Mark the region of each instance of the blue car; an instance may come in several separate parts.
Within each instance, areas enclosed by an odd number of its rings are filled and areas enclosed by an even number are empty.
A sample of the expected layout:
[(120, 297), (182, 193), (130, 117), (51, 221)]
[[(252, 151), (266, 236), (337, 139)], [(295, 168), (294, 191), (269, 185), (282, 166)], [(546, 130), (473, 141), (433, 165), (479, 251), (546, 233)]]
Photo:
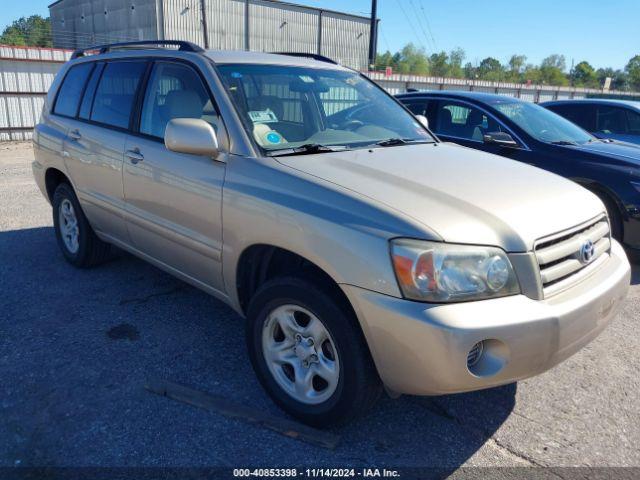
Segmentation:
[[(538, 105), (509, 97), (477, 92), (447, 91), (417, 92), (397, 95), (398, 99), (414, 114), (426, 117), (430, 128), (441, 140), (503, 156), (547, 170), (573, 180), (599, 196), (607, 208), (613, 236), (630, 249), (640, 251), (640, 147), (631, 144), (599, 139), (562, 117)], [(540, 191), (542, 197), (546, 192)]]
[(565, 100), (541, 103), (541, 105), (566, 118), (601, 139), (607, 138), (640, 145), (640, 102), (620, 100), (598, 99), (587, 99), (585, 100)]

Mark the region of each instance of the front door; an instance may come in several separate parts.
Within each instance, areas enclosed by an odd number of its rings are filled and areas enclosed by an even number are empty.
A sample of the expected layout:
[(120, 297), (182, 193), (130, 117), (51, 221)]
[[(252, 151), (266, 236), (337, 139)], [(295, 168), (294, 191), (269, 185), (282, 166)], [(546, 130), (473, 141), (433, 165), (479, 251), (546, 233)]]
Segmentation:
[(195, 283), (223, 292), (221, 259), (222, 249), (222, 189), (225, 176), (225, 152), (216, 160), (209, 157), (171, 152), (165, 147), (163, 139), (167, 123), (173, 118), (201, 118), (211, 123), (221, 139), (225, 139), (224, 128), (206, 87), (197, 71), (188, 64), (160, 61), (155, 63), (148, 81), (139, 120), (139, 134), (127, 136), (125, 147), (124, 174), (124, 190), (127, 211), (126, 216), (129, 233), (134, 247), (175, 272), (187, 277)]

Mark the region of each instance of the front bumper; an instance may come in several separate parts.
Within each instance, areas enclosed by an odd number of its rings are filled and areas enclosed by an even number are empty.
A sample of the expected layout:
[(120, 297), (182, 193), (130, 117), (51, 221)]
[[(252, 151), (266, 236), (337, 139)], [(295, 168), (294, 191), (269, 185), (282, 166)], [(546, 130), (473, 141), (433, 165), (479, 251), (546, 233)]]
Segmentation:
[[(523, 295), (473, 302), (442, 305), (425, 304), (388, 296), (351, 286), (342, 285), (359, 319), (379, 373), (386, 386), (395, 392), (420, 395), (436, 395), (476, 390), (509, 383), (541, 373), (571, 356), (597, 336), (614, 317), (626, 294), (630, 283), (630, 267), (622, 247), (614, 241), (610, 257), (597, 271), (573, 287), (546, 300), (533, 300)], [(474, 345), (484, 340), (485, 350), (479, 362), (470, 370), (467, 366), (467, 355)]]

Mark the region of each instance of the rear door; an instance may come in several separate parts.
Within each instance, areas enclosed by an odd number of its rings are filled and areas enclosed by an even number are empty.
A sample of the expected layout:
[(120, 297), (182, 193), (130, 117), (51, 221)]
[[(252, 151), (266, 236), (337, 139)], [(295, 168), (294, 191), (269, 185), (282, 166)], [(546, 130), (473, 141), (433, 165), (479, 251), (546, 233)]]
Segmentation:
[[(154, 62), (143, 97), (136, 134), (127, 137), (125, 147), (124, 192), (127, 204), (127, 224), (134, 247), (175, 271), (204, 286), (223, 292), (221, 259), (222, 251), (222, 192), (228, 148), (225, 129), (204, 79), (195, 66), (183, 62), (163, 61)], [(212, 124), (218, 135), (221, 153), (216, 160), (209, 157), (171, 152), (164, 146), (164, 134), (167, 123), (173, 118), (201, 118)]]
[(79, 88), (76, 93), (78, 98), (83, 97), (74, 118), (69, 118), (69, 132), (65, 143), (66, 163), (77, 193), (84, 210), (93, 228), (109, 238), (128, 243), (128, 237), (124, 219), (124, 200), (122, 174), (124, 145), (134, 104), (135, 95), (147, 65), (145, 61), (124, 60), (93, 63), (90, 79), (83, 88)]

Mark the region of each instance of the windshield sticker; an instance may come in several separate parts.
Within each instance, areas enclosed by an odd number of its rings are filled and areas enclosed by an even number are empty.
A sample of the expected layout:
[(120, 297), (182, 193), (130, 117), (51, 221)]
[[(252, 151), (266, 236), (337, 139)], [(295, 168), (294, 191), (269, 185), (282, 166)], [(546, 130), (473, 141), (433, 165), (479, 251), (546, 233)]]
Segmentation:
[(314, 79), (309, 76), (305, 75), (300, 75), (299, 77), (303, 82), (308, 83), (314, 83)]
[(242, 74), (239, 72), (232, 72), (231, 75), (231, 77), (237, 79), (242, 78)]
[(249, 111), (248, 114), (250, 118), (253, 123), (269, 123), (278, 122), (278, 119), (275, 114), (270, 108), (266, 110), (256, 111)]
[(282, 142), (282, 138), (280, 134), (274, 131), (270, 131), (265, 137), (265, 138), (269, 143), (274, 144), (278, 144)]

